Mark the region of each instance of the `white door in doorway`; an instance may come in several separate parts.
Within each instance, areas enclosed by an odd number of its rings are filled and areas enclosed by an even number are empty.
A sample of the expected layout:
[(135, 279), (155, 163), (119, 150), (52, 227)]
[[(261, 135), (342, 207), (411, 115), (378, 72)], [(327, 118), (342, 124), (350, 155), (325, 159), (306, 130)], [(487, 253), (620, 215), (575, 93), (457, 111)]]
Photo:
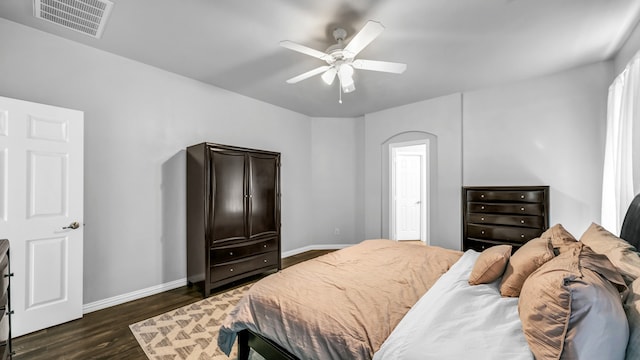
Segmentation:
[(14, 337), (82, 317), (83, 266), (83, 133), (84, 121), (82, 112), (18, 100), (0, 97), (0, 236), (10, 240), (11, 270), (14, 275), (11, 280), (12, 333)]
[(422, 157), (420, 154), (402, 153), (397, 153), (395, 161), (396, 167), (395, 174), (396, 222), (396, 240), (421, 240), (422, 180)]

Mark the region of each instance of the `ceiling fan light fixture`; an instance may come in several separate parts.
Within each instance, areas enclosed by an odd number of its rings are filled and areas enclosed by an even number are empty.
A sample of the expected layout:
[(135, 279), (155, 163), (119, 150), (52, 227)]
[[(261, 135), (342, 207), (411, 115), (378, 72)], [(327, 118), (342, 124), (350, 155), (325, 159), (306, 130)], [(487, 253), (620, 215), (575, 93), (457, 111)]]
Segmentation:
[(374, 60), (356, 59), (356, 56), (378, 36), (383, 32), (384, 26), (376, 21), (369, 20), (359, 32), (344, 47), (344, 40), (347, 34), (343, 28), (336, 28), (333, 33), (336, 43), (330, 46), (323, 52), (286, 40), (279, 42), (282, 47), (317, 58), (326, 62), (327, 64), (287, 80), (287, 83), (293, 84), (319, 74), (327, 85), (332, 85), (337, 76), (340, 84), (338, 88), (340, 96), (338, 103), (342, 103), (341, 94), (355, 91), (354, 74), (354, 69), (401, 74), (406, 70), (406, 64)]
[(355, 86), (353, 78), (354, 70), (352, 66), (348, 64), (341, 64), (338, 69), (337, 73), (340, 81), (340, 84), (344, 93), (349, 93), (355, 91)]
[(332, 67), (326, 71), (321, 75), (322, 80), (328, 85), (332, 85), (332, 83), (333, 83), (337, 73), (337, 71), (336, 69)]
[(342, 84), (342, 89), (344, 93), (350, 93), (354, 91), (355, 91), (355, 84), (352, 80), (351, 83), (347, 84)]

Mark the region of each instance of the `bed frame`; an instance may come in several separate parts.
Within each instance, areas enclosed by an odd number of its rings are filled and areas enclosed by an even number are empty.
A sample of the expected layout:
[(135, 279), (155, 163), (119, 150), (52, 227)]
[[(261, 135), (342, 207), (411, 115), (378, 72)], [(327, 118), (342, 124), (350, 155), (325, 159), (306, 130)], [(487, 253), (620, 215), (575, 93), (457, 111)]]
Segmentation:
[[(298, 360), (298, 358), (276, 343), (252, 331), (246, 329), (238, 332), (238, 360), (248, 360), (250, 351), (252, 349), (268, 360)], [(634, 198), (627, 211), (621, 228), (620, 237), (628, 242), (638, 250), (640, 246), (640, 209), (640, 193)]]
[(296, 356), (290, 353), (279, 345), (272, 341), (250, 330), (246, 329), (238, 332), (238, 360), (248, 360), (249, 358), (250, 349), (252, 349), (263, 357), (268, 360), (299, 360)]

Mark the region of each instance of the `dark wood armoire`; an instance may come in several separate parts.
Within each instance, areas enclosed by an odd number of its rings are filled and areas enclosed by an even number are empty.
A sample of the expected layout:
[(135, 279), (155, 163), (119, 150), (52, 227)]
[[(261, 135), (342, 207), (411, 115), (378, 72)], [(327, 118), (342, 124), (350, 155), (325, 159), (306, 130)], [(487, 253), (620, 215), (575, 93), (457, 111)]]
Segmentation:
[(212, 289), (265, 272), (281, 269), (280, 198), (280, 153), (209, 143), (201, 143), (187, 148), (187, 276), (190, 284), (203, 282), (204, 297), (209, 296)]

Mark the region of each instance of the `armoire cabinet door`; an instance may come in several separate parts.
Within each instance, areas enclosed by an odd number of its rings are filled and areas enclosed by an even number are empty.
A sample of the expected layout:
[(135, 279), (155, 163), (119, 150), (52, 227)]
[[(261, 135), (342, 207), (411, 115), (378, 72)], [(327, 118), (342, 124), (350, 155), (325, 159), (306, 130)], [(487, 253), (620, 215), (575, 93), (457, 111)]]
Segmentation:
[(249, 166), (251, 175), (249, 180), (250, 200), (250, 208), (248, 216), (249, 232), (249, 237), (253, 238), (258, 236), (278, 233), (279, 226), (278, 209), (279, 205), (278, 198), (279, 191), (278, 187), (279, 167), (279, 159), (277, 156), (268, 154), (249, 154)]
[(215, 242), (239, 239), (245, 239), (245, 226), (246, 202), (245, 163), (245, 153), (233, 151), (223, 151), (210, 149), (210, 173), (211, 185), (210, 216), (211, 230), (210, 239)]

